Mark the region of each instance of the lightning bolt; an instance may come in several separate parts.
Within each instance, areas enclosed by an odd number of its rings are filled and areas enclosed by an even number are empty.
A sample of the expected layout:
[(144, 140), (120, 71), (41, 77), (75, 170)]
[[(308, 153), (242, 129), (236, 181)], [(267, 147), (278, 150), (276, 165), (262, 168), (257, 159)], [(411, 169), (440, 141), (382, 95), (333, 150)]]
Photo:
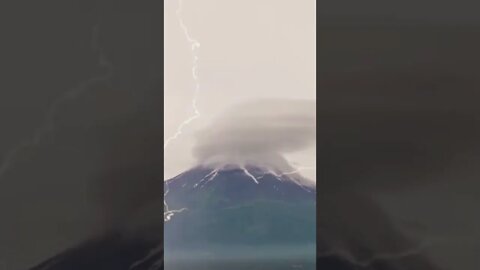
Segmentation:
[[(181, 123), (178, 127), (175, 133), (164, 141), (164, 152), (170, 144), (170, 143), (178, 138), (182, 135), (184, 130), (189, 124), (195, 120), (200, 117), (200, 112), (197, 105), (197, 101), (200, 93), (200, 83), (198, 75), (198, 60), (199, 62), (198, 50), (200, 46), (200, 43), (190, 35), (189, 31), (182, 18), (181, 14), (183, 6), (183, 0), (178, 0), (178, 7), (176, 11), (176, 16), (180, 26), (188, 43), (190, 44), (193, 61), (191, 72), (195, 83), (194, 92), (192, 103), (193, 115), (188, 118)], [(169, 210), (168, 205), (165, 198), (168, 192), (168, 185), (164, 185), (167, 187), (167, 191), (164, 194), (164, 222), (169, 221), (175, 213), (179, 213), (188, 210), (184, 208), (177, 210)]]
[[(316, 170), (316, 166), (299, 166), (290, 171), (282, 173), (276, 178), (283, 179), (283, 176), (294, 175), (298, 174), (302, 171), (309, 170)], [(290, 177), (296, 184), (306, 191), (311, 192), (311, 190), (310, 189), (306, 189), (304, 184), (303, 184), (300, 182), (302, 181), (295, 177), (294, 178)]]
[(191, 73), (195, 83), (194, 94), (192, 102), (193, 115), (188, 118), (181, 123), (178, 127), (175, 133), (164, 141), (164, 151), (171, 142), (181, 136), (185, 127), (195, 120), (200, 117), (200, 112), (197, 105), (197, 101), (200, 93), (200, 84), (198, 74), (198, 62), (199, 58), (198, 54), (198, 50), (200, 46), (200, 43), (190, 35), (189, 31), (182, 18), (181, 14), (183, 1), (179, 0), (178, 3), (179, 3), (178, 8), (176, 11), (176, 15), (180, 26), (183, 31), (186, 38), (188, 42), (191, 46), (191, 50), (193, 61)]
[(41, 126), (33, 132), (33, 134), (29, 139), (25, 140), (14, 147), (6, 154), (0, 166), (0, 178), (2, 178), (5, 174), (16, 162), (19, 154), (24, 150), (39, 145), (46, 135), (50, 134), (54, 129), (54, 117), (57, 113), (59, 108), (66, 103), (79, 97), (80, 95), (89, 90), (89, 87), (97, 83), (104, 82), (108, 83), (113, 73), (113, 65), (106, 57), (99, 43), (99, 26), (98, 24), (93, 27), (92, 34), (91, 49), (99, 54), (98, 65), (106, 69), (105, 74), (93, 77), (66, 91), (52, 102), (44, 118), (44, 120)]
[(177, 213), (180, 213), (186, 210), (188, 209), (186, 208), (184, 208), (176, 210), (170, 210), (167, 203), (166, 204), (166, 199), (165, 199), (167, 195), (169, 190), (168, 188), (168, 184), (165, 184), (166, 190), (164, 194), (164, 222), (169, 221), (170, 221), (173, 215)]
[(274, 176), (279, 180), (282, 181), (283, 177), (283, 176), (294, 175), (306, 170), (316, 170), (316, 167), (314, 166), (298, 166), (289, 171), (281, 173), (278, 173), (273, 170), (270, 169), (270, 170), (257, 178), (258, 179), (260, 179), (264, 177), (269, 174), (273, 175)]
[(301, 171), (310, 170), (316, 170), (316, 167), (314, 166), (298, 166), (291, 170), (286, 172), (280, 173), (282, 174), (277, 174), (277, 173), (273, 171), (269, 171), (269, 173), (273, 174), (275, 176), (280, 179), (284, 176), (292, 175), (300, 173)]
[(245, 167), (242, 167), (243, 172), (249, 177), (257, 184), (259, 184), (259, 183), (255, 176), (248, 171)]
[(214, 169), (200, 180), (199, 182), (194, 185), (194, 188), (198, 186), (199, 184), (202, 187), (206, 184), (212, 180), (217, 176), (219, 171), (218, 169)]
[(186, 208), (181, 208), (183, 209), (173, 210), (167, 210), (165, 215), (164, 216), (164, 221), (170, 221), (173, 215), (177, 213), (180, 213), (188, 209)]

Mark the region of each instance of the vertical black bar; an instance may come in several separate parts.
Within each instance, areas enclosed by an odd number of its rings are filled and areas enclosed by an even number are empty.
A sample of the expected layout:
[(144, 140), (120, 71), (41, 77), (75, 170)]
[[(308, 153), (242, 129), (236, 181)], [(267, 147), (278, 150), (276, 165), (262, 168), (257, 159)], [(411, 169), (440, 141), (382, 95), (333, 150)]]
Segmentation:
[(55, 1), (9, 1), (2, 8), (2, 39), (0, 50), (0, 66), (3, 73), (0, 85), (0, 209), (2, 215), (0, 226), (0, 269), (69, 270), (116, 270), (163, 269), (163, 101), (163, 1), (114, 1), (110, 0), (88, 1)]
[(478, 252), (480, 245), (480, 215), (476, 207), (479, 202), (478, 166), (480, 125), (478, 64), (480, 60), (478, 52), (480, 21), (472, 11), (478, 9), (477, 3), (467, 1), (445, 2), (427, 1), (327, 1), (318, 2), (317, 99), (317, 164), (319, 175), (317, 182), (317, 269), (356, 269), (369, 270), (392, 269), (426, 270), (453, 269), (475, 270), (480, 267)]
[[(160, 19), (161, 31), (160, 39), (161, 47), (160, 62), (161, 64), (159, 72), (160, 72), (160, 83), (159, 87), (162, 93), (161, 100), (162, 108), (166, 102), (165, 97), (164, 81), (164, 77), (165, 71), (164, 73), (165, 49), (164, 51), (165, 44), (164, 31), (165, 33), (164, 27), (165, 15), (164, 11), (165, 5), (163, 0), (162, 3)], [(164, 247), (164, 219), (163, 217), (161, 227), (161, 241), (160, 245), (161, 255), (161, 264), (159, 270), (165, 270)], [(164, 196), (165, 192), (165, 187), (163, 182), (164, 180), (164, 164), (165, 158), (164, 147), (162, 147), (162, 162), (161, 166), (162, 170), (162, 185), (161, 190), (162, 192), (161, 199), (163, 203), (165, 200)], [(165, 110), (162, 109), (162, 132), (161, 138), (162, 144), (165, 140), (165, 134), (164, 130), (165, 128), (164, 124), (165, 114)], [(165, 213), (165, 206), (166, 205), (162, 204), (162, 212)]]

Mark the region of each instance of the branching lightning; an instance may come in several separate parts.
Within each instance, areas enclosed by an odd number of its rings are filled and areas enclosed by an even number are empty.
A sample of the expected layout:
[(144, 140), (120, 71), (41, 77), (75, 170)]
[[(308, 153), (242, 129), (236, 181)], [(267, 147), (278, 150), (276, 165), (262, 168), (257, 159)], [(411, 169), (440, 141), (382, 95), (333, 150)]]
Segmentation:
[[(299, 166), (290, 171), (282, 173), (276, 177), (280, 180), (283, 179), (283, 176), (295, 175), (300, 174), (301, 171), (310, 170), (316, 170), (316, 166)], [(292, 180), (291, 176), (290, 179), (303, 189), (309, 192), (312, 191), (309, 189), (305, 189), (305, 186), (298, 179), (294, 178)]]
[[(176, 11), (176, 17), (187, 41), (190, 45), (193, 62), (191, 72), (195, 83), (193, 99), (191, 103), (193, 112), (193, 114), (182, 122), (179, 124), (175, 133), (164, 141), (164, 150), (175, 140), (179, 138), (183, 133), (185, 128), (198, 118), (200, 117), (200, 112), (198, 108), (198, 100), (200, 93), (200, 83), (198, 73), (198, 63), (199, 59), (198, 50), (200, 46), (199, 41), (192, 37), (188, 28), (184, 22), (182, 16), (183, 0), (178, 0), (178, 8)], [(207, 175), (194, 186), (195, 187), (199, 185), (203, 186), (217, 176), (219, 170), (214, 170)], [(167, 203), (164, 201), (165, 208), (164, 213), (164, 220), (168, 222), (175, 213), (181, 212), (187, 209), (173, 210), (169, 210)], [(273, 174), (280, 179), (284, 176), (298, 173), (303, 170), (315, 169), (315, 167), (300, 167), (288, 172), (280, 174)], [(259, 183), (258, 178), (256, 177), (244, 167), (242, 167), (243, 172), (257, 184)], [(164, 199), (168, 193), (168, 183), (165, 188), (166, 190), (164, 195)]]
[(293, 169), (286, 172), (278, 173), (271, 169), (266, 172), (262, 175), (256, 178), (259, 179), (260, 179), (264, 177), (269, 174), (270, 174), (276, 177), (279, 181), (283, 181), (285, 179), (282, 177), (286, 176), (299, 174), (303, 171), (308, 170), (316, 170), (316, 167), (314, 166), (300, 166), (293, 168)]
[(252, 174), (244, 167), (242, 167), (243, 172), (249, 177), (257, 184), (259, 184), (259, 183), (256, 177)]
[(194, 185), (194, 188), (198, 186), (199, 184), (202, 187), (207, 184), (207, 183), (211, 181), (217, 176), (219, 171), (218, 169), (215, 169), (213, 170), (202, 178), (199, 182)]
[(269, 170), (268, 173), (265, 174), (259, 177), (259, 178), (263, 178), (266, 174), (271, 174), (278, 178), (280, 180), (281, 180), (283, 176), (299, 174), (301, 171), (310, 170), (314, 170), (317, 168), (314, 166), (298, 166), (289, 171), (281, 173), (280, 174), (272, 170)]
[[(200, 43), (190, 35), (189, 31), (183, 20), (181, 15), (183, 4), (182, 0), (178, 0), (178, 8), (176, 11), (176, 16), (180, 26), (188, 42), (191, 46), (191, 50), (193, 61), (191, 73), (194, 80), (195, 85), (194, 90), (194, 94), (192, 102), (193, 115), (188, 118), (181, 123), (178, 127), (175, 133), (164, 141), (164, 150), (166, 150), (170, 143), (178, 138), (183, 134), (183, 130), (193, 121), (200, 117), (200, 112), (197, 105), (198, 99), (200, 92), (200, 83), (198, 75), (198, 62), (199, 58), (198, 54), (198, 50), (200, 46)], [(167, 203), (165, 198), (168, 193), (168, 184), (164, 186), (166, 186), (166, 190), (164, 194), (164, 222), (169, 221), (174, 214), (182, 212), (187, 209), (184, 208), (177, 210), (169, 210)]]
[(164, 194), (164, 220), (165, 222), (171, 220), (171, 218), (174, 214), (183, 212), (184, 211), (188, 209), (186, 208), (185, 208), (174, 210), (170, 210), (167, 203), (166, 204), (166, 199), (165, 199), (168, 194), (169, 189), (168, 188), (168, 184), (165, 184), (166, 190)]
[(287, 175), (291, 175), (299, 173), (302, 171), (309, 170), (316, 170), (316, 167), (314, 166), (299, 166), (292, 170), (287, 172), (281, 173), (281, 174), (277, 176), (280, 177)]
[(198, 62), (199, 58), (198, 55), (198, 51), (200, 44), (196, 39), (192, 38), (187, 27), (184, 22), (181, 15), (182, 7), (182, 0), (179, 0), (178, 3), (179, 3), (178, 8), (176, 12), (177, 19), (182, 30), (188, 42), (191, 46), (191, 50), (193, 61), (191, 73), (195, 83), (194, 94), (192, 102), (193, 115), (188, 118), (181, 123), (178, 127), (176, 132), (172, 136), (168, 138), (164, 141), (164, 151), (171, 142), (181, 136), (185, 127), (186, 127), (193, 121), (200, 117), (200, 112), (198, 109), (197, 102), (200, 92), (200, 84), (198, 74)]

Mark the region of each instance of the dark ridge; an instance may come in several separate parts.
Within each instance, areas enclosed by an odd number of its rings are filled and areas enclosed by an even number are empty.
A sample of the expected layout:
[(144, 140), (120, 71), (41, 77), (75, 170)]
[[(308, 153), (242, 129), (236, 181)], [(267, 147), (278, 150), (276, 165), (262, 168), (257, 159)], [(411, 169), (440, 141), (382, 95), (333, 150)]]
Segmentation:
[[(77, 247), (66, 251), (30, 269), (33, 270), (123, 270), (128, 270), (133, 263), (144, 258), (154, 249), (161, 244), (157, 241), (142, 239), (132, 239), (126, 238), (118, 234), (112, 234), (100, 238), (89, 241)], [(144, 261), (139, 269), (149, 269), (149, 267), (159, 260), (163, 260), (163, 248), (159, 253)]]

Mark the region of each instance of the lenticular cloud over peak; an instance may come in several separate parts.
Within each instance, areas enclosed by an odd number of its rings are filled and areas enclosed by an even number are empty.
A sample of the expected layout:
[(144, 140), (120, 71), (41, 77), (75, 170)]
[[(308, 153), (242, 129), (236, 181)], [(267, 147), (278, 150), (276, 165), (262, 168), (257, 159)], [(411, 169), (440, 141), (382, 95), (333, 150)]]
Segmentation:
[(262, 99), (239, 104), (217, 117), (209, 126), (198, 132), (196, 144), (193, 150), (193, 154), (201, 164), (227, 164), (231, 163), (241, 165), (256, 164), (269, 165), (283, 168), (288, 164), (282, 154), (292, 153), (306, 149), (315, 145), (316, 128), (315, 123), (315, 102), (310, 100), (276, 99)]

